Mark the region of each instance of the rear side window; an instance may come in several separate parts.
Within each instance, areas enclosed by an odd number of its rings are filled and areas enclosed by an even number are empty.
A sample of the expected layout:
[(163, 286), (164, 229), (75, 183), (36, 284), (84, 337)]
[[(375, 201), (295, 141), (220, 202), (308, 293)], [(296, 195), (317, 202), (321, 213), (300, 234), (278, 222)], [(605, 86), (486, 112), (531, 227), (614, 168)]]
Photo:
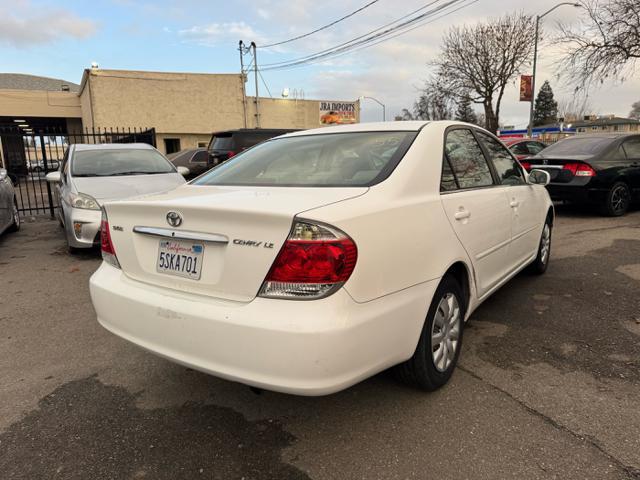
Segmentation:
[(490, 170), (485, 157), (480, 147), (471, 131), (467, 129), (457, 129), (448, 131), (445, 142), (445, 154), (450, 164), (460, 189), (481, 187), (493, 185), (493, 181)]
[(530, 151), (527, 147), (525, 143), (519, 143), (512, 146), (511, 149), (512, 152), (517, 155), (529, 155)]
[(385, 131), (383, 132), (355, 132), (335, 134), (324, 134), (287, 137), (270, 140), (245, 151), (219, 166), (194, 182), (195, 185), (253, 185), (276, 186), (367, 186), (380, 182), (389, 175), (407, 151), (417, 132), (397, 131)]
[(520, 185), (526, 183), (521, 169), (518, 163), (501, 143), (492, 137), (482, 132), (477, 132), (479, 139), (488, 152), (491, 160), (495, 168), (498, 178), (502, 184), (509, 185)]
[(440, 191), (449, 191), (456, 190), (458, 187), (450, 164), (446, 156), (443, 159), (442, 169), (441, 184)]
[(261, 142), (269, 139), (278, 135), (276, 134), (263, 133), (257, 132), (253, 132), (247, 133), (243, 132), (234, 135), (235, 145), (241, 149), (245, 149), (253, 146)]
[(537, 142), (527, 142), (527, 146), (528, 150), (531, 155), (535, 155), (542, 151), (545, 147), (546, 146), (542, 144)]
[(629, 140), (628, 140), (623, 143), (623, 147), (629, 159), (640, 159), (640, 138), (634, 138)]

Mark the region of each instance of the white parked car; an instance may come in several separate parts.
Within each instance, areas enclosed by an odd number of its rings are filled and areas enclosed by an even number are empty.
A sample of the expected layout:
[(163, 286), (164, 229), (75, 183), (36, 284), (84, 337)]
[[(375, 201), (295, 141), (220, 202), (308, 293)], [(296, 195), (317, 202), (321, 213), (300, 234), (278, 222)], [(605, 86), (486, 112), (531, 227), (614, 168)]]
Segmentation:
[(396, 122), (340, 126), (288, 134), (257, 145), (186, 185), (164, 195), (104, 204), (102, 226), (103, 263), (90, 280), (91, 295), (99, 322), (110, 331), (165, 358), (214, 375), (257, 387), (303, 395), (321, 395), (339, 391), (391, 366), (409, 383), (430, 391), (448, 382), (460, 354), (464, 323), (479, 304), (525, 267), (542, 274), (548, 265), (554, 212), (545, 187), (549, 174), (535, 170), (527, 174), (497, 138), (476, 126), (455, 122)]
[(101, 206), (103, 202), (170, 190), (186, 183), (183, 177), (190, 172), (185, 166), (177, 168), (153, 147), (147, 144), (71, 144), (67, 150), (58, 171), (47, 174), (46, 179), (55, 185), (54, 192), (58, 208), (57, 213), (61, 225), (65, 230), (66, 238), (70, 251), (91, 247), (99, 243), (100, 239)]

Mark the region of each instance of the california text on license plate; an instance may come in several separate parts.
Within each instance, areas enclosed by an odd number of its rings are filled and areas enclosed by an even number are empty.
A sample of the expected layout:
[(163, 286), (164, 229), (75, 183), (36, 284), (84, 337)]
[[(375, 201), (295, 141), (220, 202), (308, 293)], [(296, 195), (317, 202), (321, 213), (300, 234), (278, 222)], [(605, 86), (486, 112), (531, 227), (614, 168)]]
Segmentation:
[(159, 243), (159, 251), (157, 265), (157, 272), (175, 275), (198, 280), (200, 279), (204, 245), (199, 243), (170, 240), (161, 240)]

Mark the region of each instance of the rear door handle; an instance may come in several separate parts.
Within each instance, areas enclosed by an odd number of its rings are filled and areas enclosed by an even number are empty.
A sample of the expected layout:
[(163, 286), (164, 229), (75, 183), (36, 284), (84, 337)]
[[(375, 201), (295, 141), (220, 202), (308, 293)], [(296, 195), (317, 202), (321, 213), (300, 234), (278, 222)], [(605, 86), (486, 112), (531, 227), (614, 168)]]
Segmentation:
[(469, 211), (462, 209), (454, 214), (454, 218), (457, 220), (461, 220), (469, 218), (471, 214)]
[(510, 202), (510, 206), (513, 208), (515, 208), (519, 206), (519, 201), (518, 201), (514, 199)]

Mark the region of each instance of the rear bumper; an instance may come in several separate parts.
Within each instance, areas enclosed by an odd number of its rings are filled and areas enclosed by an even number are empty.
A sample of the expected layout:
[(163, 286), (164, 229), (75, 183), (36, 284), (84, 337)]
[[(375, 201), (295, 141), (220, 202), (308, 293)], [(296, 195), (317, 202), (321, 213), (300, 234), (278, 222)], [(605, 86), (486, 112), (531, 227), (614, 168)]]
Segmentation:
[(266, 389), (302, 395), (325, 395), (344, 389), (376, 373), (405, 360), (413, 354), (431, 298), (438, 284), (437, 279), (364, 304), (357, 304), (343, 288), (326, 299), (314, 301), (294, 301), (258, 298), (248, 303), (238, 303), (162, 289), (129, 279), (120, 270), (103, 263), (90, 280), (91, 297), (100, 323), (114, 334), (172, 361), (227, 379)]
[(547, 186), (547, 188), (551, 199), (555, 201), (568, 201), (576, 203), (601, 203), (605, 201), (607, 193), (607, 189), (591, 188), (585, 185), (558, 184), (552, 183)]

